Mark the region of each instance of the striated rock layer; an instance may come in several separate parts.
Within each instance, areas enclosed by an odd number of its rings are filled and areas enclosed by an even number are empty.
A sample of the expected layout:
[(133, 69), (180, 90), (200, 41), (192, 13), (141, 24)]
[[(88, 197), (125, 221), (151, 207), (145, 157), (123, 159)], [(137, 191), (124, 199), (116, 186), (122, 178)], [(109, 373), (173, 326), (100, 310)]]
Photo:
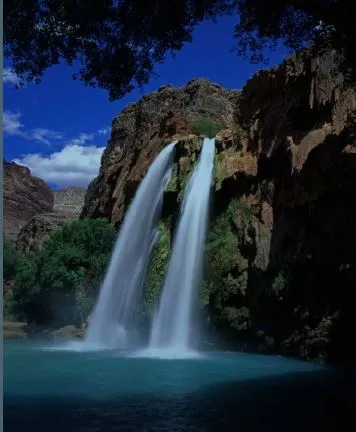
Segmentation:
[(54, 202), (53, 211), (61, 211), (78, 214), (82, 211), (83, 206), (87, 190), (86, 188), (76, 187), (69, 187), (65, 189), (54, 190)]
[(26, 167), (4, 161), (3, 163), (4, 171), (4, 230), (5, 236), (10, 242), (14, 243), (20, 230), (34, 215), (44, 213), (52, 210), (54, 199), (53, 192), (49, 186), (42, 180), (31, 175), (30, 170)]
[(86, 188), (70, 187), (66, 189), (53, 191), (43, 180), (33, 176), (28, 168), (17, 164), (4, 161), (4, 231), (6, 239), (15, 245), (19, 251), (25, 254), (40, 247), (50, 233), (62, 227), (66, 223), (78, 219), (82, 210), (86, 193)]
[(306, 50), (287, 59), (278, 67), (258, 73), (247, 82), (242, 91), (228, 91), (207, 80), (193, 80), (182, 88), (164, 87), (128, 107), (113, 120), (112, 136), (103, 155), (99, 176), (90, 184), (81, 217), (108, 217), (116, 227), (120, 224), (125, 211), (149, 165), (163, 146), (174, 139), (180, 139), (174, 175), (166, 194), (164, 217), (172, 216), (174, 222), (183, 187), (200, 149), (198, 119), (204, 118), (220, 126), (215, 165), (215, 196), (211, 236), (215, 240), (208, 246), (209, 262), (205, 284), (204, 301), (208, 328), (215, 331), (229, 343), (236, 342), (239, 348), (275, 351), (304, 357), (346, 362), (354, 361), (348, 343), (356, 326), (353, 309), (356, 280), (356, 140), (356, 96), (354, 88), (346, 84), (339, 68), (340, 62), (336, 53), (332, 52), (316, 59)]
[(52, 211), (47, 213), (37, 214), (25, 225), (22, 228), (17, 236), (16, 247), (20, 252), (26, 255), (35, 250), (39, 249), (44, 241), (52, 232), (62, 228), (65, 224), (78, 219), (82, 210), (86, 192), (86, 188), (80, 188), (72, 187), (62, 190), (56, 190), (53, 192), (54, 196), (54, 203)]

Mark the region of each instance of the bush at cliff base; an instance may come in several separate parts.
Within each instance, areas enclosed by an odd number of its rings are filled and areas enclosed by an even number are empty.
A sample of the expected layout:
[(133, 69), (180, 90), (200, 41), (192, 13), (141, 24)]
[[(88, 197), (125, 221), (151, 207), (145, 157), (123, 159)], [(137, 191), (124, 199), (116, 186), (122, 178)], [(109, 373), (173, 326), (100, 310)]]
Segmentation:
[(17, 318), (35, 324), (61, 326), (69, 324), (82, 325), (85, 321), (93, 306), (109, 259), (115, 237), (115, 230), (106, 219), (85, 219), (72, 222), (52, 234), (39, 251), (34, 253), (23, 259), (16, 269), (15, 281), (13, 289), (12, 302), (12, 315)]

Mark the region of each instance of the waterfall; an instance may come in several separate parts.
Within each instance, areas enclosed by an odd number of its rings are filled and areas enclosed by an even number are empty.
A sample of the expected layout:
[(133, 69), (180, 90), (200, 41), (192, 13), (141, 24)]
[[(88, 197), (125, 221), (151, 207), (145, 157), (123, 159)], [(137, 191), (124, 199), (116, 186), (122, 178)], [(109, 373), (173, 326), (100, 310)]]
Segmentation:
[(140, 185), (122, 224), (100, 292), (98, 300), (93, 312), (85, 340), (86, 344), (93, 346), (106, 348), (125, 347), (130, 343), (130, 330), (134, 330), (134, 323), (142, 292), (142, 287), (147, 270), (151, 250), (157, 238), (157, 225), (161, 212), (164, 191), (169, 181), (174, 160), (175, 141), (164, 148), (152, 164)]
[(164, 348), (177, 353), (185, 353), (189, 348), (192, 321), (191, 317), (193, 300), (200, 283), (202, 274), (204, 247), (206, 239), (208, 220), (210, 192), (213, 172), (215, 149), (215, 140), (206, 138), (203, 143), (203, 147), (198, 164), (195, 168), (187, 186), (179, 223), (175, 238), (171, 257), (158, 311), (153, 323), (150, 340), (149, 349), (152, 350)]

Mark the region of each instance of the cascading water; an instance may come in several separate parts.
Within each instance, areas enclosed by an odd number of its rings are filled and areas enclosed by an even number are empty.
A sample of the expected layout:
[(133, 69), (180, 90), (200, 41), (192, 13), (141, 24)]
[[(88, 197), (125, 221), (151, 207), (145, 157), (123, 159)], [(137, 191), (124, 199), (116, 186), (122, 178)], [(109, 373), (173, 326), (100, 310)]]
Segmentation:
[(102, 285), (99, 297), (90, 321), (85, 341), (86, 345), (101, 348), (127, 347), (130, 335), (128, 331), (131, 330), (141, 295), (142, 287), (149, 262), (150, 253), (157, 236), (157, 224), (160, 216), (164, 191), (169, 181), (174, 160), (175, 141), (163, 149), (149, 169), (138, 189), (134, 199), (130, 206), (119, 233), (105, 278)]
[(215, 139), (204, 139), (203, 147), (199, 161), (188, 183), (178, 228), (176, 234), (166, 280), (164, 286), (158, 312), (154, 320), (150, 339), (149, 350), (154, 351), (164, 349), (169, 351), (176, 355), (183, 355), (189, 351), (189, 339), (191, 332), (191, 310), (195, 292), (198, 288), (201, 278), (203, 262), (203, 251), (206, 238), (207, 230), (211, 184), (213, 172), (215, 148)]

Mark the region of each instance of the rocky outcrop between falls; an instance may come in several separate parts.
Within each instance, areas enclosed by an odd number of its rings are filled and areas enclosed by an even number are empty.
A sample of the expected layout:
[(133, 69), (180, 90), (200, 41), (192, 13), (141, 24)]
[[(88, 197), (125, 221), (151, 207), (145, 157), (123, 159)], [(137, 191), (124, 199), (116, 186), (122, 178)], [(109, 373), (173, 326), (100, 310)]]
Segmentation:
[[(199, 154), (201, 142), (198, 123), (203, 119), (218, 127), (214, 178), (215, 192), (211, 226), (207, 248), (208, 263), (201, 295), (208, 329), (241, 349), (252, 349), (336, 362), (350, 362), (355, 360), (348, 345), (356, 325), (353, 309), (356, 280), (356, 140), (356, 90), (345, 82), (338, 56), (334, 51), (314, 58), (307, 49), (287, 59), (275, 69), (260, 71), (249, 80), (241, 91), (229, 91), (207, 80), (192, 80), (184, 88), (164, 87), (129, 106), (113, 120), (112, 136), (104, 153), (99, 175), (89, 187), (82, 215), (90, 217), (106, 217), (116, 226), (120, 224), (127, 207), (150, 164), (163, 146), (174, 139), (179, 139), (173, 177), (166, 191), (162, 225), (172, 231), (186, 180)], [(161, 255), (168, 257), (166, 242)], [(150, 280), (157, 280), (157, 275), (150, 275)]]
[(27, 167), (21, 166), (13, 162), (3, 161), (4, 173), (4, 232), (6, 239), (12, 243), (15, 243), (18, 233), (31, 219), (35, 215), (51, 211), (53, 206), (54, 200), (53, 190), (42, 180), (36, 177), (32, 176), (30, 171)]
[(206, 79), (197, 79), (189, 82), (186, 87), (176, 88), (168, 85), (144, 97), (140, 101), (125, 108), (112, 122), (112, 134), (107, 147), (103, 155), (99, 176), (90, 184), (83, 211), (82, 216), (93, 217), (107, 217), (116, 226), (120, 223), (126, 208), (133, 196), (139, 183), (146, 173), (148, 168), (163, 146), (176, 139), (182, 139), (197, 133), (196, 124), (203, 118), (217, 124), (232, 127), (234, 123), (234, 108), (240, 91), (229, 91)]
[(32, 251), (38, 250), (51, 233), (61, 228), (66, 224), (74, 220), (78, 219), (82, 210), (86, 192), (85, 188), (72, 187), (62, 190), (56, 190), (53, 192), (54, 196), (54, 204), (51, 212), (35, 215), (19, 232), (16, 243), (16, 248), (26, 256)]

